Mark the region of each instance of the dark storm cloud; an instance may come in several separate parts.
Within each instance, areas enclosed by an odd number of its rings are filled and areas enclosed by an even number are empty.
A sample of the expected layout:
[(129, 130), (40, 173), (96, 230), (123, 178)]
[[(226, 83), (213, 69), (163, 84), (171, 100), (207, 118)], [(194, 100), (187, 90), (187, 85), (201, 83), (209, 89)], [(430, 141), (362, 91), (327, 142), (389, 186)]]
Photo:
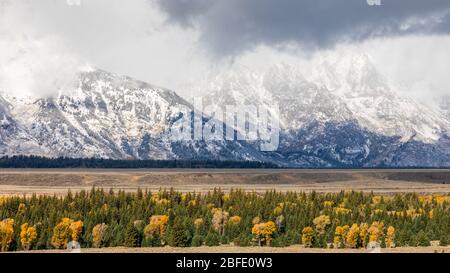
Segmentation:
[(450, 33), (449, 13), (450, 9), (450, 0), (381, 0), (382, 6), (369, 6), (366, 0), (155, 0), (161, 9), (167, 14), (169, 21), (187, 27), (196, 27), (200, 32), (202, 42), (216, 55), (231, 55), (258, 45), (278, 46), (291, 42), (295, 42), (307, 47), (316, 48), (327, 48), (343, 41), (359, 41), (374, 37), (387, 37), (399, 35), (421, 33)]
[(191, 25), (192, 18), (205, 12), (214, 4), (214, 1), (208, 0), (189, 0), (167, 1), (163, 1), (157, 0), (158, 4), (162, 9), (162, 10), (166, 11), (171, 15), (175, 15), (175, 21), (183, 25)]

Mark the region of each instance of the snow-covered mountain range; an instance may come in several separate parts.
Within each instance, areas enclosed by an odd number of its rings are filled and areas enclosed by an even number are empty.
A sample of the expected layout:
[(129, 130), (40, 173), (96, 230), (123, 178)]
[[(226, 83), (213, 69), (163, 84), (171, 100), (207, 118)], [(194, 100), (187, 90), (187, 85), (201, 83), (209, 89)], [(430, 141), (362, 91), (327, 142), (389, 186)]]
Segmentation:
[(245, 68), (233, 69), (215, 74), (195, 86), (205, 94), (204, 104), (231, 105), (256, 105), (273, 111), (274, 105), (279, 107), (279, 121), (281, 125), (280, 146), (276, 152), (260, 152), (254, 143), (230, 141), (188, 141), (178, 142), (171, 139), (169, 134), (183, 114), (183, 109), (192, 105), (172, 91), (123, 76), (119, 76), (102, 70), (92, 70), (80, 72), (78, 83), (73, 90), (61, 90), (57, 96), (48, 98), (32, 96), (17, 97), (6, 91), (0, 92), (0, 155), (30, 155), (80, 157), (98, 157), (119, 159), (194, 159), (245, 160), (270, 161), (284, 166), (299, 167), (439, 167), (450, 166), (450, 98), (441, 100), (440, 109), (433, 109), (412, 99), (399, 95), (395, 88), (376, 68), (369, 56), (360, 53), (341, 56), (324, 56), (315, 60), (308, 74), (298, 67), (284, 64), (275, 65), (266, 71), (257, 73)]
[(315, 166), (327, 167), (338, 166), (354, 166), (361, 167), (384, 166), (402, 167), (411, 166), (450, 166), (449, 140), (450, 120), (444, 109), (449, 109), (448, 103), (442, 102), (442, 111), (431, 108), (412, 99), (399, 95), (395, 88), (376, 68), (369, 56), (362, 54), (346, 54), (322, 56), (313, 61), (310, 69), (306, 72), (298, 67), (286, 64), (273, 66), (263, 73), (256, 73), (240, 66), (239, 70), (225, 71), (206, 79), (202, 87), (207, 95), (207, 104), (255, 104), (264, 105), (269, 108), (275, 105), (279, 106), (282, 131), (279, 151), (270, 156), (285, 165), (302, 167)]
[(62, 90), (56, 98), (16, 97), (3, 93), (0, 98), (1, 129), (0, 134), (0, 155), (38, 155), (52, 157), (62, 156), (69, 157), (95, 157), (119, 159), (199, 159), (259, 160), (263, 158), (251, 147), (235, 142), (217, 142), (189, 141), (177, 142), (170, 139), (170, 132), (177, 125), (177, 121), (187, 112), (183, 109), (191, 107), (189, 103), (172, 91), (156, 87), (140, 81), (99, 70), (80, 73), (78, 86), (73, 90)]

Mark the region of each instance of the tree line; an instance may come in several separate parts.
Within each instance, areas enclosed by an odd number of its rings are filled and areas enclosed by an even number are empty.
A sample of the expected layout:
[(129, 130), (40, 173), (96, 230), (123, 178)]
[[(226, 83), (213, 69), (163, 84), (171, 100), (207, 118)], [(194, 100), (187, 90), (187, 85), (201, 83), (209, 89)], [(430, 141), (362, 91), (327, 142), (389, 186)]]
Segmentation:
[(355, 192), (346, 192), (322, 194), (268, 191), (264, 194), (252, 193), (236, 190), (226, 193), (218, 189), (207, 193), (183, 193), (172, 190), (125, 192), (93, 188), (89, 191), (83, 191), (60, 196), (0, 197), (0, 242), (2, 251), (49, 249), (64, 249), (72, 241), (77, 242), (84, 248), (118, 247), (156, 247), (168, 245), (178, 247), (216, 246), (221, 245), (282, 247), (301, 244), (305, 247), (326, 248), (365, 248), (372, 242), (384, 247), (415, 246), (428, 246), (434, 241), (441, 245), (447, 245), (450, 238), (450, 195), (422, 196), (415, 194), (399, 194), (392, 196), (380, 196)]
[(0, 168), (95, 168), (130, 168), (134, 169), (145, 168), (245, 168), (278, 168), (278, 166), (269, 162), (247, 161), (233, 161), (211, 160), (127, 160), (121, 160), (97, 158), (69, 158), (67, 157), (51, 158), (36, 156), (15, 156), (9, 157), (0, 157)]

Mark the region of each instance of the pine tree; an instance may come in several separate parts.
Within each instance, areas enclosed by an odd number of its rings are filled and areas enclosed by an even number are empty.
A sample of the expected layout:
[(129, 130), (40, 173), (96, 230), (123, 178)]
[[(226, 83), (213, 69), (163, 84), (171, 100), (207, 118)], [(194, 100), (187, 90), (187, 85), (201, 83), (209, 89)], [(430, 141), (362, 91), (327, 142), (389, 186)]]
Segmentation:
[(132, 248), (140, 246), (139, 233), (133, 222), (130, 222), (126, 227), (124, 237), (124, 246)]
[(190, 246), (191, 239), (191, 235), (189, 232), (189, 230), (186, 225), (184, 219), (176, 219), (172, 228), (171, 229), (169, 237), (169, 242), (170, 246), (177, 247), (186, 247)]
[(205, 238), (205, 244), (210, 247), (215, 246), (219, 246), (220, 244), (220, 236), (217, 232), (213, 231), (210, 231)]
[(417, 235), (415, 240), (416, 244), (414, 245), (419, 246), (430, 246), (430, 240), (426, 233), (425, 232), (421, 230)]

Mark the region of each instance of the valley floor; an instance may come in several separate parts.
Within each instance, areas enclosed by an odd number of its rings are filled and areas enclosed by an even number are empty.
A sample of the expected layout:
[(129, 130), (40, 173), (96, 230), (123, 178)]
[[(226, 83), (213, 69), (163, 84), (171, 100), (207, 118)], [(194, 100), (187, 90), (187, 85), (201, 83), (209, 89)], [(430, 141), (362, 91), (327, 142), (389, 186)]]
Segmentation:
[(0, 195), (15, 195), (48, 194), (65, 195), (69, 189), (73, 192), (90, 189), (94, 186), (109, 189), (121, 189), (127, 191), (134, 191), (139, 188), (141, 189), (158, 190), (162, 188), (171, 188), (184, 192), (205, 192), (218, 188), (227, 191), (234, 189), (241, 189), (247, 191), (263, 192), (267, 190), (306, 192), (324, 192), (355, 191), (372, 192), (384, 195), (414, 192), (420, 194), (450, 194), (450, 170), (425, 169), (403, 170), (302, 170), (238, 169), (183, 169), (125, 170), (110, 169), (106, 170), (84, 169), (0, 169)]

